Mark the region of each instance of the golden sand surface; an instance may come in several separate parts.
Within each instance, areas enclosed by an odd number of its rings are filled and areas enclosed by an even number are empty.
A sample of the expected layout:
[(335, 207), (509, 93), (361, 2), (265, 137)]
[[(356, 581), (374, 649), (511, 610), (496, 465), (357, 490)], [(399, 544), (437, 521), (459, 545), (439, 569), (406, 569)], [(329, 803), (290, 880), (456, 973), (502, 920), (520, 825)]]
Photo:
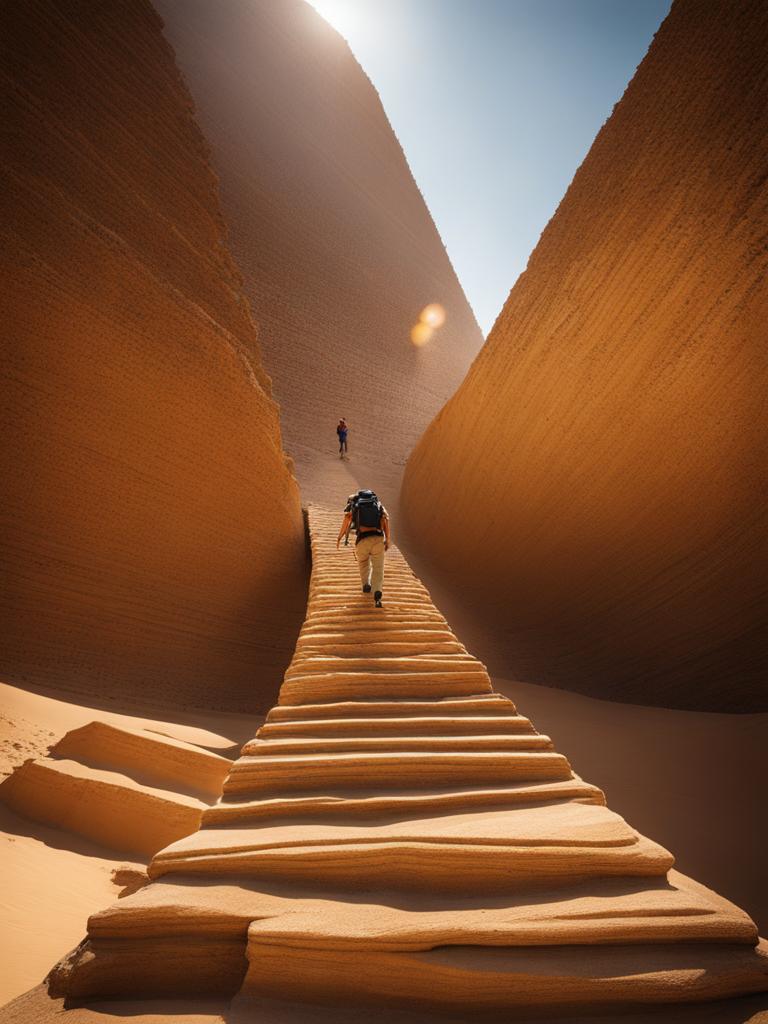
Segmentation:
[(255, 329), (227, 248), (214, 173), (159, 18), (148, 2), (32, 0), (2, 5), (0, 62), (4, 116), (0, 227), (4, 386), (2, 443), (3, 519), (0, 552), (6, 582), (0, 598), (0, 674), (8, 680), (87, 695), (128, 696), (146, 703), (244, 709), (270, 703), (295, 640), (305, 598), (305, 552), (298, 490), (282, 451), (277, 407), (258, 357)]

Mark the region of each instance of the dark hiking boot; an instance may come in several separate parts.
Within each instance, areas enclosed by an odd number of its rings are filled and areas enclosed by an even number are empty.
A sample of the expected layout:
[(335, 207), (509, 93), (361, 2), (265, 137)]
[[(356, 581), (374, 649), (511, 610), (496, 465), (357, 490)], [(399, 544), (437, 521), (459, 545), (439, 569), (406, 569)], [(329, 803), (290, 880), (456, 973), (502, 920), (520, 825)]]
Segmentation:
[(362, 589), (363, 593), (370, 593), (371, 591), (371, 585), (369, 584), (363, 584)]
[(375, 603), (375, 607), (382, 607), (382, 592), (377, 590), (374, 594)]

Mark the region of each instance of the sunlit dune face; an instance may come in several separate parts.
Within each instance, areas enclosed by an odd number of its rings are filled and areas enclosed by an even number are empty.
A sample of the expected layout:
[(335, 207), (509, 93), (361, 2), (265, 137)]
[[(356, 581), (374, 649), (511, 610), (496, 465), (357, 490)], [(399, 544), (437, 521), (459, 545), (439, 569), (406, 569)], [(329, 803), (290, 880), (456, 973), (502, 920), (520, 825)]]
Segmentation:
[(412, 343), (417, 347), (421, 347), (427, 344), (432, 338), (436, 330), (444, 324), (446, 317), (445, 308), (438, 303), (431, 303), (424, 307), (419, 316), (419, 320), (411, 329), (410, 335)]

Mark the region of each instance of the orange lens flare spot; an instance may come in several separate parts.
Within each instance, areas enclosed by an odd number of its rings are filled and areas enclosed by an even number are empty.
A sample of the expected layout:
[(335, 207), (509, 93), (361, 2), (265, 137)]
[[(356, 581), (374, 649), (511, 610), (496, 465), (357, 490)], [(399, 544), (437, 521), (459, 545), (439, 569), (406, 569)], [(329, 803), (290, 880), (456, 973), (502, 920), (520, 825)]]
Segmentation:
[(438, 303), (433, 303), (426, 306), (422, 311), (420, 315), (420, 321), (432, 328), (439, 328), (444, 324), (446, 317), (446, 313), (444, 307)]
[(426, 323), (420, 321), (411, 328), (411, 342), (417, 347), (421, 347), (428, 343), (433, 334), (433, 328)]

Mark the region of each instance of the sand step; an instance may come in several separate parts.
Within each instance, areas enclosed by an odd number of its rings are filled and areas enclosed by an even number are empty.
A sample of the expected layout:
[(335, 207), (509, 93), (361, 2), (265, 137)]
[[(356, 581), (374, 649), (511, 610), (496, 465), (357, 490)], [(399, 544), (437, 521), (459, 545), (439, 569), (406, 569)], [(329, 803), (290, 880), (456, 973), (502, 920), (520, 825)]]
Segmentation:
[[(418, 950), (449, 949), (466, 944), (478, 953), (511, 948), (535, 951), (548, 936), (550, 947), (592, 943), (620, 947), (624, 942), (684, 944), (693, 964), (716, 943), (729, 942), (749, 947), (754, 940), (754, 926), (740, 910), (674, 871), (669, 879), (619, 879), (597, 880), (514, 898), (486, 896), (481, 900), (454, 900), (447, 909), (438, 898), (402, 897), (393, 906), (390, 893), (371, 891), (362, 902), (350, 904), (332, 890), (294, 897), (248, 885), (246, 880), (181, 886), (160, 880), (90, 917), (87, 966), (78, 972), (71, 996), (82, 999), (103, 998), (123, 993), (128, 975), (141, 993), (149, 990), (167, 996), (237, 991), (244, 974), (246, 943), (254, 963), (263, 951), (280, 947), (288, 961), (310, 949), (332, 951), (334, 962), (344, 961), (355, 950), (367, 955), (408, 956)], [(261, 971), (247, 982), (256, 996), (263, 995)], [(297, 965), (297, 979), (302, 986), (305, 979), (301, 963)], [(280, 994), (299, 995), (291, 985)], [(309, 1006), (307, 1016), (296, 1020), (313, 1020)], [(349, 982), (341, 980), (342, 992)]]
[(552, 740), (547, 736), (533, 733), (518, 735), (485, 735), (443, 736), (414, 734), (406, 736), (351, 736), (331, 737), (257, 738), (248, 742), (243, 749), (242, 756), (271, 757), (280, 755), (361, 752), (444, 752), (553, 750)]
[(455, 636), (444, 621), (426, 616), (405, 615), (396, 619), (392, 619), (385, 624), (380, 618), (359, 616), (348, 622), (346, 627), (337, 617), (312, 621), (304, 626), (299, 635), (300, 640), (312, 639), (330, 634), (342, 634), (346, 641), (357, 643), (364, 641), (400, 641), (423, 640), (427, 642), (446, 641), (457, 641)]
[(432, 735), (461, 737), (534, 733), (534, 729), (529, 719), (519, 715), (499, 716), (478, 717), (449, 717), (445, 716), (384, 718), (380, 717), (323, 719), (319, 720), (268, 721), (258, 730), (257, 739), (272, 739), (293, 737), (392, 736), (400, 737), (404, 735), (426, 736)]
[(413, 790), (383, 789), (372, 790), (350, 789), (323, 790), (318, 792), (296, 792), (266, 793), (262, 798), (252, 798), (245, 794), (229, 794), (203, 812), (203, 822), (206, 827), (226, 826), (239, 821), (246, 822), (278, 818), (334, 817), (349, 816), (364, 818), (386, 815), (406, 818), (431, 812), (444, 813), (488, 807), (511, 807), (529, 804), (568, 800), (605, 804), (604, 794), (596, 787), (575, 776), (565, 780), (500, 784), (477, 787)]
[(344, 657), (369, 657), (373, 656), (416, 657), (429, 654), (442, 656), (454, 654), (467, 655), (466, 649), (455, 640), (417, 641), (379, 639), (362, 642), (350, 642), (348, 638), (343, 641), (322, 638), (299, 640), (296, 648), (298, 656), (317, 655)]
[(279, 823), (240, 828), (203, 829), (168, 846), (154, 857), (148, 871), (153, 878), (172, 872), (203, 874), (257, 873), (260, 879), (331, 883), (352, 890), (372, 886), (448, 891), (472, 889), (489, 892), (545, 882), (560, 885), (594, 876), (661, 876), (672, 866), (673, 858), (660, 846), (638, 835), (623, 819), (602, 805), (576, 803), (463, 812), (445, 816), (365, 823)]
[(384, 673), (419, 674), (424, 672), (435, 673), (479, 673), (487, 675), (487, 670), (481, 662), (467, 654), (427, 654), (405, 657), (383, 655), (362, 657), (356, 656), (344, 657), (315, 653), (300, 652), (295, 655), (285, 674), (286, 681), (319, 674), (332, 675), (352, 673), (375, 674)]
[[(315, 595), (312, 599), (314, 609), (318, 611), (343, 609), (346, 613), (348, 605), (350, 610), (355, 608), (365, 611), (375, 611), (372, 596), (361, 593), (350, 594), (349, 588), (345, 588), (343, 592)], [(432, 606), (428, 597), (413, 593), (398, 594), (387, 590), (387, 608), (392, 612), (404, 614), (423, 609), (427, 612)]]
[(298, 704), (322, 701), (342, 701), (358, 698), (362, 699), (411, 698), (451, 695), (469, 695), (491, 689), (490, 679), (484, 669), (478, 668), (450, 672), (446, 671), (392, 672), (380, 671), (338, 672), (328, 675), (322, 673), (302, 675), (298, 678), (286, 679), (281, 687), (279, 699), (281, 704)]
[(361, 624), (372, 623), (378, 628), (388, 628), (395, 624), (401, 623), (405, 625), (411, 624), (415, 627), (426, 628), (424, 624), (433, 623), (440, 624), (445, 629), (449, 628), (444, 616), (428, 603), (406, 610), (400, 610), (390, 605), (376, 609), (368, 596), (365, 600), (362, 595), (360, 601), (348, 607), (338, 608), (322, 608), (313, 606), (305, 621), (305, 628), (324, 623), (336, 623), (342, 628), (352, 629)]
[(216, 799), (219, 795), (232, 763), (228, 759), (186, 742), (143, 730), (96, 721), (69, 732), (50, 749), (52, 755), (77, 761), (90, 767), (127, 773), (138, 782)]
[[(573, 1017), (582, 1023), (580, 1013), (609, 1013), (611, 1022), (637, 1010), (639, 1005), (684, 1004), (765, 990), (768, 971), (768, 946), (668, 943), (662, 941), (644, 946), (598, 944), (587, 952), (581, 945), (543, 948), (488, 947), (472, 945), (447, 945), (433, 949), (405, 948), (369, 949), (363, 941), (356, 950), (320, 948), (311, 937), (291, 946), (282, 934), (268, 934), (269, 925), (256, 920), (249, 929), (248, 972), (235, 1004), (235, 1021), (262, 1020), (263, 1001), (290, 994), (306, 1003), (294, 1016), (265, 1018), (277, 1022), (354, 1020), (356, 1016), (333, 1017), (353, 1005), (359, 1013), (379, 1010), (381, 1022), (399, 1019), (388, 1015), (418, 1007), (426, 1021), (450, 1015), (452, 1021), (530, 1019), (551, 1010), (560, 1024)], [(680, 1020), (674, 1012), (664, 1018), (667, 1022)], [(746, 1020), (725, 1015), (708, 1019)], [(249, 1017), (259, 1006), (259, 1016)], [(708, 1020), (704, 1006), (701, 1020)]]
[(229, 798), (207, 808), (202, 817), (205, 827), (227, 827), (233, 824), (283, 818), (336, 818), (340, 815), (364, 818), (385, 814), (403, 818), (431, 812), (445, 813), (482, 807), (508, 807), (569, 799), (592, 803), (605, 803), (601, 790), (575, 778), (571, 780), (455, 790), (367, 791), (345, 791), (313, 793), (267, 793), (263, 799), (254, 799), (244, 796), (239, 802)]
[(150, 856), (163, 847), (199, 828), (206, 803), (191, 796), (144, 785), (120, 773), (89, 767), (70, 760), (45, 758), (25, 762), (0, 787), (0, 800), (20, 815), (85, 837), (97, 843), (144, 857)]
[(339, 785), (363, 787), (400, 786), (414, 788), (444, 786), (474, 786), (483, 784), (570, 778), (572, 773), (566, 757), (553, 751), (515, 751), (511, 752), (460, 751), (448, 753), (411, 752), (353, 753), (244, 757), (235, 762), (224, 787), (224, 794), (243, 792), (257, 793), (273, 790), (309, 790)]
[(433, 716), (515, 715), (516, 709), (512, 701), (502, 695), (490, 692), (452, 699), (414, 700), (389, 700), (332, 702), (294, 706), (286, 705), (276, 705), (269, 712), (266, 719), (269, 723), (278, 721), (357, 717), (361, 716), (389, 718)]

